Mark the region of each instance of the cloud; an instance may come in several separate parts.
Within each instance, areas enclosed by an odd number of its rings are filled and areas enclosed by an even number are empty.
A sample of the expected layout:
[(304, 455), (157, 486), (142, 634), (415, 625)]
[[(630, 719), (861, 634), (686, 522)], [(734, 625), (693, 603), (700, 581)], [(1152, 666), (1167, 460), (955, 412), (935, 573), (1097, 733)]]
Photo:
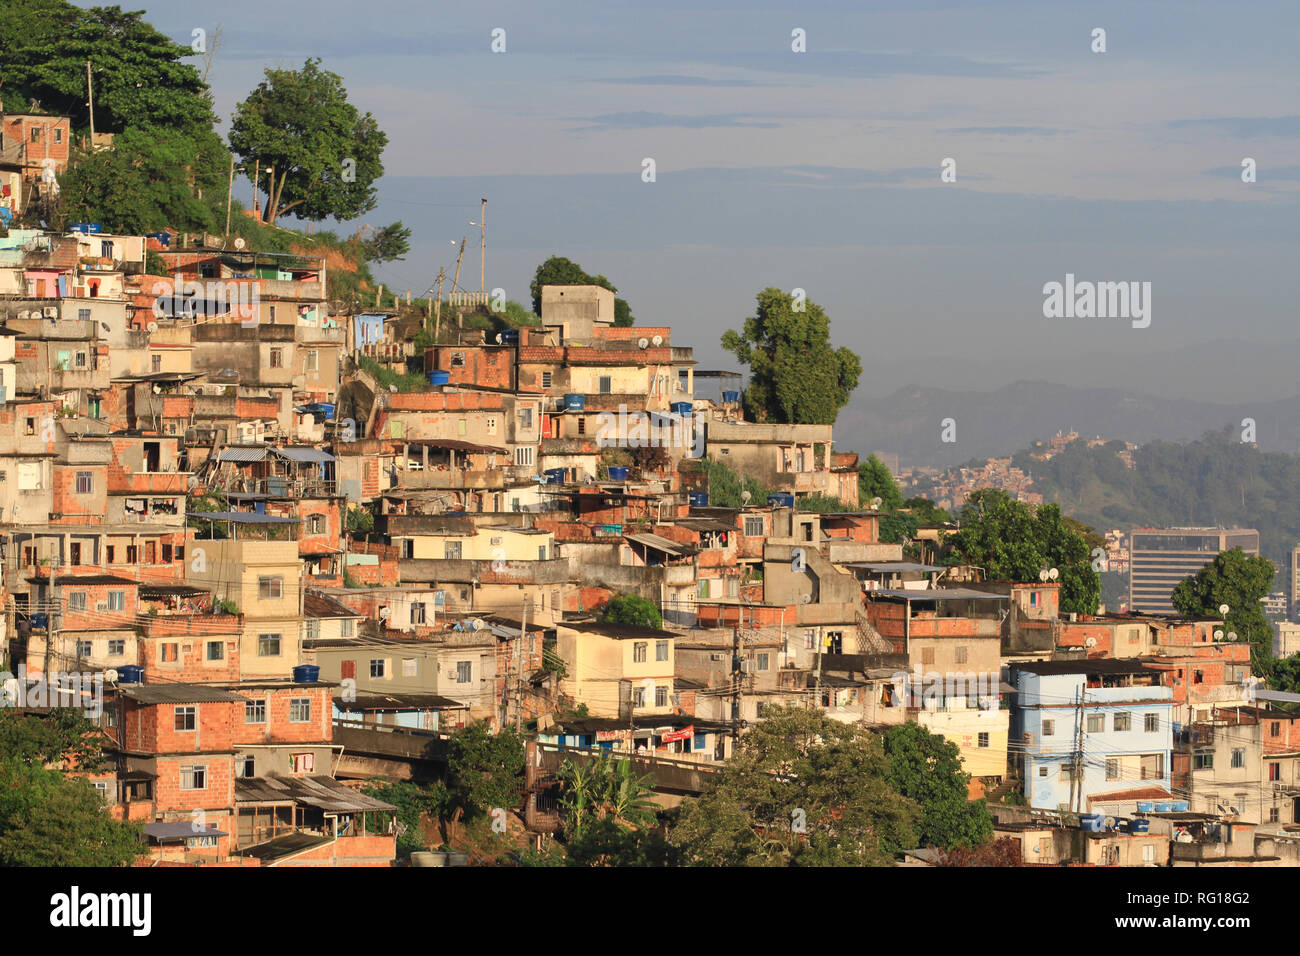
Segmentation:
[(994, 126), (978, 127), (949, 128), (942, 131), (947, 133), (966, 134), (1006, 135), (1055, 135), (1066, 131), (1060, 129), (1032, 126)]
[(1189, 119), (1174, 121), (1168, 125), (1173, 128), (1184, 128), (1202, 126), (1225, 131), (1242, 138), (1263, 136), (1300, 137), (1300, 115), (1274, 117), (1233, 117), (1198, 119)]
[(692, 76), (677, 74), (659, 74), (639, 76), (592, 78), (589, 82), (631, 85), (662, 86), (748, 87), (753, 87), (761, 85), (755, 81), (739, 79), (727, 79)]
[(622, 129), (627, 130), (670, 127), (694, 129), (747, 127), (768, 129), (779, 128), (780, 123), (745, 119), (746, 114), (725, 114), (690, 116), (684, 115), (673, 115), (643, 111), (635, 111), (597, 115), (589, 118), (572, 118), (576, 121), (591, 124), (577, 129), (585, 131)]
[[(1259, 182), (1264, 183), (1268, 181), (1300, 181), (1300, 165), (1294, 165), (1275, 167), (1260, 165), (1257, 169), (1257, 178)], [(1243, 168), (1239, 165), (1217, 167), (1203, 171), (1203, 175), (1218, 177), (1225, 176), (1236, 179), (1240, 177)]]

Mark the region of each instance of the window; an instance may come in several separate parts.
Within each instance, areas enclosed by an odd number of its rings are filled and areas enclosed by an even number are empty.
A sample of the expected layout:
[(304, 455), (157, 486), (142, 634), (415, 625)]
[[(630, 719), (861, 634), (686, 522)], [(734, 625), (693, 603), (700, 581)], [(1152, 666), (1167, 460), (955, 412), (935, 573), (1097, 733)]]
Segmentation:
[(308, 533), (316, 535), (325, 533), (325, 516), (320, 514), (313, 514), (308, 517)]
[(548, 559), (548, 549), (546, 545), (540, 545), (538, 549), (538, 560), (545, 561)]
[(516, 466), (532, 466), (534, 462), (534, 448), (531, 446), (518, 446), (515, 450), (515, 462)]
[(92, 654), (92, 642), (88, 640), (80, 640), (76, 642), (76, 656), (79, 658), (89, 658)]
[(274, 369), (283, 367), (283, 349), (279, 348), (271, 348), (269, 354), (269, 366)]
[(412, 677), (417, 676), (417, 659), (413, 658), (402, 659), (402, 677)]
[(164, 663), (174, 663), (178, 661), (178, 656), (179, 644), (172, 642), (161, 644), (159, 649), (160, 655), (160, 661)]
[(281, 634), (259, 634), (258, 655), (264, 657), (278, 657), (281, 653)]
[(665, 684), (655, 687), (655, 707), (666, 707), (668, 704), (668, 688)]
[(450, 368), (454, 369), (465, 368), (465, 354), (462, 352), (454, 352), (451, 356)]
[(342, 637), (349, 638), (353, 637), (355, 632), (355, 619), (343, 619), (340, 623), (340, 632)]
[(421, 625), (426, 623), (426, 606), (422, 603), (412, 603), (410, 606), (410, 623), (414, 625)]
[(1276, 737), (1280, 736), (1280, 721), (1274, 721), (1271, 723), (1270, 734), (1272, 737)]
[(84, 611), (86, 608), (86, 592), (75, 592), (69, 594), (68, 603), (68, 607), (70, 611)]
[(41, 128), (33, 126), (30, 132), (31, 133), (30, 138), (31, 142), (40, 142), (41, 138)]
[(110, 564), (115, 563), (115, 546), (111, 545), (105, 545), (105, 563)]
[(1113, 714), (1113, 731), (1127, 731), (1131, 729), (1131, 716), (1129, 712), (1117, 712)]
[(369, 663), (370, 678), (384, 678), (386, 675), (386, 659), (371, 659)]
[(122, 656), (125, 652), (125, 639), (110, 639), (108, 642), (108, 656)]
[(767, 672), (770, 668), (770, 654), (767, 652), (760, 652), (756, 655), (757, 659), (757, 670), (761, 672)]
[(196, 727), (196, 706), (190, 705), (183, 705), (174, 707), (174, 729), (177, 731), (193, 731)]
[(303, 752), (290, 754), (290, 763), (291, 773), (296, 774), (314, 773), (314, 753), (310, 752)]
[(521, 428), (528, 429), (532, 428), (533, 409), (530, 405), (519, 409), (518, 414)]
[(472, 672), (472, 661), (460, 661), (456, 663), (456, 682), (459, 684), (467, 684), (471, 682)]
[(173, 561), (173, 546), (169, 544), (163, 544), (161, 550), (163, 563), (169, 563)]
[(1231, 755), (1231, 762), (1230, 766), (1235, 769), (1244, 768), (1245, 764), (1245, 748), (1232, 748)]
[(243, 755), (238, 758), (236, 764), (236, 770), (238, 777), (246, 779), (252, 779), (255, 775), (255, 758), (251, 755)]
[(1039, 767), (1038, 776), (1045, 779), (1048, 775), (1048, 767), (1045, 765)]
[(1155, 844), (1145, 844), (1142, 848), (1142, 859), (1144, 863), (1155, 863)]
[(1279, 822), (1279, 808), (1275, 806), (1269, 809), (1269, 821), (1267, 822), (1274, 823)]
[(1204, 770), (1213, 769), (1214, 765), (1214, 754), (1210, 751), (1200, 751), (1194, 753), (1192, 759), (1192, 770)]
[(155, 374), (162, 372), (161, 366), (162, 364), (161, 355), (151, 355), (151, 372)]
[(53, 130), (54, 144), (61, 144), (63, 140), (63, 130), (60, 128), (56, 128)]
[(1278, 781), (1281, 779), (1280, 762), (1270, 762), (1268, 765), (1268, 777), (1269, 781)]
[(93, 473), (88, 471), (78, 471), (76, 474), (76, 493), (84, 495), (93, 493)]
[(633, 663), (643, 663), (647, 661), (647, 654), (648, 642), (634, 642), (633, 647)]
[(306, 371), (314, 371), (318, 370), (319, 364), (319, 354), (317, 350), (308, 350), (306, 354)]
[(206, 788), (206, 765), (180, 766), (180, 790), (202, 790)]
[(633, 708), (645, 708), (645, 688), (642, 686), (637, 686), (633, 688), (633, 695), (632, 704)]
[(990, 736), (988, 732), (980, 732), (977, 736), (977, 746), (980, 748), (988, 748), (990, 745)]
[(1068, 783), (1074, 779), (1074, 769), (1072, 764), (1065, 763), (1060, 765), (1060, 777), (1062, 782)]
[(1041, 732), (1043, 736), (1054, 736), (1054, 719), (1044, 719), (1042, 722), (1042, 727)]
[(224, 660), (224, 649), (225, 651), (224, 641), (210, 641), (206, 642), (206, 660), (211, 661), (219, 661)]
[(1119, 779), (1119, 759), (1110, 758), (1106, 760), (1106, 780), (1115, 780)]
[(1087, 714), (1086, 731), (1089, 733), (1102, 733), (1104, 730), (1105, 718), (1104, 714)]
[(612, 376), (599, 376), (598, 383), (598, 390), (600, 394), (610, 394), (612, 391)]
[(311, 722), (311, 698), (291, 698), (290, 702), (289, 719), (291, 723), (307, 723)]
[(263, 697), (262, 699), (250, 699), (246, 701), (245, 710), (245, 724), (264, 724), (267, 720), (267, 714), (266, 701)]
[(1147, 733), (1157, 732), (1159, 728), (1159, 717), (1155, 714), (1147, 714), (1144, 718), (1144, 728)]
[(259, 577), (258, 584), (258, 596), (259, 600), (277, 600), (282, 597), (283, 587), (283, 579), (279, 576), (272, 577)]
[(960, 664), (965, 664), (967, 661), (967, 647), (963, 646), (959, 646), (955, 648), (954, 655), (955, 663)]
[(485, 424), (486, 430), (489, 435), (497, 435), (497, 418), (493, 416), (494, 417), (488, 417)]
[(459, 541), (449, 541), (444, 543), (444, 559), (449, 560), (459, 560), (462, 555), (462, 543)]
[(552, 387), (552, 379), (553, 373), (549, 371), (543, 371), (541, 374), (541, 388), (548, 389)]
[(744, 535), (748, 537), (761, 537), (764, 533), (764, 523), (762, 517), (758, 516), (746, 516), (744, 519)]
[(305, 637), (309, 640), (314, 640), (319, 638), (320, 628), (320, 623), (319, 619), (310, 619), (305, 622)]
[(935, 664), (935, 649), (932, 647), (922, 648), (922, 665), (931, 665)]
[(709, 580), (700, 580), (698, 583), (697, 596), (702, 599), (706, 599), (710, 597)]

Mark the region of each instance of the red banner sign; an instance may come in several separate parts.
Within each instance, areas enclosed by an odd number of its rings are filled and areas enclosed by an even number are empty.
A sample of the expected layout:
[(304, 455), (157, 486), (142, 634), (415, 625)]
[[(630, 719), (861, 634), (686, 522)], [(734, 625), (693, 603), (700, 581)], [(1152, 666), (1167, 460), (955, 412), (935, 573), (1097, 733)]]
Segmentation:
[(680, 730), (666, 732), (661, 735), (661, 742), (667, 743), (689, 739), (694, 735), (694, 730), (693, 725), (690, 725)]
[(598, 731), (596, 734), (596, 741), (601, 742), (619, 740), (631, 740), (634, 731), (627, 729), (617, 729), (613, 730)]

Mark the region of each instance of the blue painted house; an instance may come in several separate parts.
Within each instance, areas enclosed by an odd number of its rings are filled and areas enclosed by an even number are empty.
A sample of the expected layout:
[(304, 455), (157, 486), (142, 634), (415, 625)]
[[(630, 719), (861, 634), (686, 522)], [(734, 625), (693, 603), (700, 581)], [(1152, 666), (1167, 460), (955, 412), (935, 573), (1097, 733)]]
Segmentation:
[(1171, 800), (1171, 754), (1173, 745), (1172, 688), (1160, 685), (1161, 672), (1134, 660), (1090, 659), (1073, 661), (1028, 662), (1011, 665), (1011, 681), (1017, 689), (1012, 726), (1012, 752), (1020, 750), (1024, 796), (1033, 808), (1115, 814), (1135, 811), (1137, 802)]

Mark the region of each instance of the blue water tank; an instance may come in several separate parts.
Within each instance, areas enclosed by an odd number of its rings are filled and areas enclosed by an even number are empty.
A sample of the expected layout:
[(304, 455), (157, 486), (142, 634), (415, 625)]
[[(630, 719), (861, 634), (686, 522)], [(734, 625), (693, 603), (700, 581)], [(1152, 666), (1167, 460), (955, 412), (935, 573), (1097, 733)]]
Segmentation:
[(615, 481), (625, 481), (628, 477), (629, 469), (624, 466), (609, 466), (608, 470), (610, 480)]
[(585, 409), (585, 395), (578, 393), (566, 393), (563, 399), (565, 409), (569, 411), (581, 411)]
[(517, 345), (519, 341), (519, 329), (505, 329), (500, 333), (502, 344), (511, 345)]
[(696, 492), (689, 492), (688, 497), (690, 507), (708, 507), (709, 501), (709, 497), (708, 493)]
[(1150, 821), (1144, 818), (1136, 818), (1129, 821), (1129, 827), (1132, 833), (1137, 834), (1141, 834), (1149, 832)]
[(734, 404), (739, 402), (739, 391), (730, 391), (724, 390), (722, 393), (722, 399), (724, 404)]
[(1189, 801), (1174, 801), (1171, 806), (1173, 812), (1188, 812), (1190, 806)]
[(313, 665), (299, 665), (294, 667), (292, 673), (294, 683), (304, 684), (309, 683), (316, 683), (319, 677), (320, 667)]
[(144, 667), (136, 665), (122, 665), (117, 668), (119, 684), (138, 684), (143, 682)]
[(1155, 812), (1164, 813), (1173, 812), (1174, 804), (1170, 802), (1155, 803)]
[(691, 415), (693, 406), (691, 402), (675, 402), (670, 405), (670, 409), (672, 413), (680, 415)]
[(37, 613), (32, 615), (31, 616), (31, 624), (33, 628), (42, 629), (46, 629), (48, 626), (48, 614), (44, 613)]
[(555, 468), (546, 470), (547, 484), (562, 484), (565, 479), (565, 468)]
[(445, 385), (449, 383), (450, 374), (448, 370), (434, 369), (427, 374), (431, 385)]
[(1093, 832), (1099, 832), (1103, 829), (1104, 823), (1104, 817), (1099, 814), (1080, 814), (1080, 825), (1081, 829)]
[(89, 223), (80, 222), (71, 224), (70, 231), (77, 232), (81, 232), (85, 234), (97, 234), (101, 233), (101, 224), (97, 223)]
[(1154, 803), (1149, 801), (1138, 801), (1136, 804), (1137, 811), (1145, 813), (1152, 812), (1154, 808)]
[(793, 493), (775, 493), (767, 497), (769, 507), (781, 507), (794, 508), (795, 500)]

